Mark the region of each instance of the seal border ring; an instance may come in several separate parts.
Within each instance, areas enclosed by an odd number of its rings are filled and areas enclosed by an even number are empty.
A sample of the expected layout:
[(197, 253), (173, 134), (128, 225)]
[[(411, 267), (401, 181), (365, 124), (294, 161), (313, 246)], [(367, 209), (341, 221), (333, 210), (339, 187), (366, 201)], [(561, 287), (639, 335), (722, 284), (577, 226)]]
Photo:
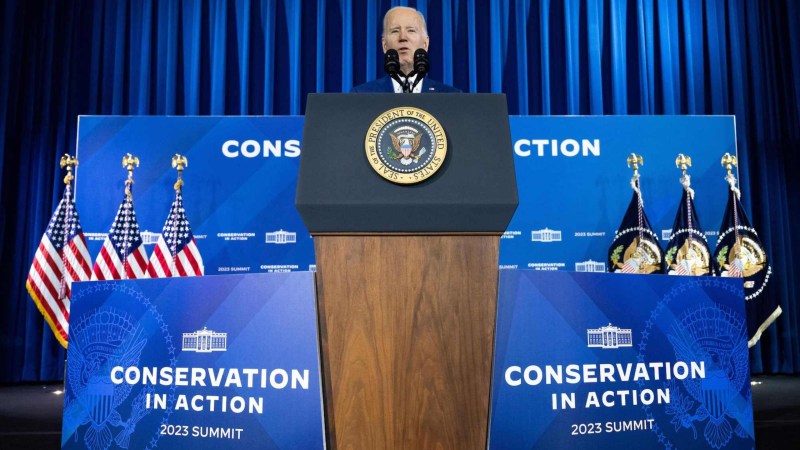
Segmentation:
[[(380, 114), (371, 122), (365, 137), (365, 153), (370, 166), (379, 176), (395, 184), (406, 185), (419, 183), (435, 175), (443, 165), (447, 154), (447, 141), (446, 134), (440, 122), (428, 112), (419, 108), (411, 107), (395, 107)], [(397, 119), (412, 118), (420, 121), (428, 128), (427, 132), (434, 134), (433, 129), (437, 127), (442, 130), (441, 137), (432, 143), (432, 152), (441, 158), (441, 162), (436, 167), (431, 167), (434, 158), (431, 158), (431, 162), (415, 171), (410, 173), (397, 171), (382, 163), (377, 147), (377, 137), (386, 126)], [(386, 121), (382, 125), (380, 119), (386, 115), (392, 115), (399, 112), (399, 117)], [(374, 142), (370, 143), (370, 134), (374, 129), (376, 137)], [(431, 168), (425, 175), (419, 174), (427, 168)], [(438, 150), (440, 140), (442, 144), (442, 150)], [(420, 113), (425, 118), (419, 118)], [(417, 178), (413, 177), (417, 173)], [(377, 164), (374, 159), (378, 160)]]

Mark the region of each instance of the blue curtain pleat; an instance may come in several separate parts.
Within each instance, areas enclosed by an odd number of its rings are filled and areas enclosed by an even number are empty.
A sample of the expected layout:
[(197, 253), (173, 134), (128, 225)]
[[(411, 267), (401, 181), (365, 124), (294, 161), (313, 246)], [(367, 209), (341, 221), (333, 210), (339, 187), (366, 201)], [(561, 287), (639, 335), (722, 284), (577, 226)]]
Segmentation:
[(725, 32), (724, 5), (718, 0), (706, 0), (706, 8), (708, 12), (707, 19), (707, 24), (710, 54), (709, 55), (710, 62), (709, 67), (711, 82), (710, 84), (712, 113), (720, 114), (727, 109), (725, 102), (727, 98), (727, 64), (725, 40)]
[(238, 77), (239, 81), (238, 86), (239, 95), (238, 104), (238, 114), (245, 115), (249, 114), (250, 88), (250, 66), (251, 22), (250, 18), (252, 13), (251, 0), (236, 0), (235, 6), (236, 12), (236, 28), (238, 71)]
[[(794, 99), (794, 112), (795, 116), (800, 116), (800, 1), (787, 2), (787, 12), (786, 17), (789, 22), (788, 26), (791, 61)], [(800, 127), (795, 127), (791, 130), (793, 139), (800, 139)]]
[(580, 11), (580, 0), (564, 0), (564, 12), (565, 20), (564, 27), (566, 39), (565, 52), (566, 63), (567, 111), (568, 114), (580, 114), (580, 29), (579, 25)]
[(276, 5), (275, 0), (265, 0), (261, 6), (261, 27), (263, 31), (264, 46), (263, 50), (264, 58), (263, 109), (262, 114), (269, 115), (275, 113), (275, 99), (273, 85), (276, 76), (275, 65), (275, 34)]
[(179, 21), (178, 6), (177, 2), (158, 2), (157, 37), (156, 66), (156, 113), (172, 115), (177, 114), (177, 82)]
[[(301, 65), (301, 56), (300, 52), (302, 37), (301, 19), (302, 9), (302, 3), (297, 1), (290, 1), (287, 7), (287, 19), (289, 35), (288, 38), (290, 55), (289, 56), (289, 72), (290, 90), (289, 94), (290, 106), (289, 113), (293, 115), (300, 115), (301, 105), (301, 79), (300, 75)], [(349, 55), (352, 57), (352, 50)]]
[(516, 55), (518, 96), (519, 114), (525, 115), (529, 114), (529, 109), (528, 94), (529, 90), (528, 69), (528, 49), (527, 45), (528, 39), (526, 25), (530, 11), (530, 0), (515, 0), (515, 27), (517, 31), (517, 40), (516, 44), (517, 50)]
[(547, 115), (551, 114), (550, 89), (550, 40), (549, 38), (550, 0), (540, 0), (540, 24), (541, 54), (540, 58), (541, 62), (541, 82), (542, 114)]
[(24, 282), (34, 251), (62, 189), (57, 163), (61, 153), (74, 153), (78, 114), (258, 115), (302, 114), (307, 92), (346, 92), (354, 85), (383, 75), (380, 42), (383, 15), (390, 6), (415, 6), (427, 16), (430, 39), (431, 76), (470, 92), (504, 92), (507, 96), (510, 114), (734, 114), (742, 201), (770, 254), (774, 272), (766, 295), (779, 301), (784, 313), (751, 352), (752, 372), (800, 373), (800, 309), (795, 303), (800, 285), (793, 268), (800, 256), (795, 230), (800, 229), (800, 179), (793, 172), (800, 160), (800, 0), (767, 3), (756, 0), (513, 0), (468, 1), (388, 0), (77, 0), (70, 2), (7, 0), (0, 7), (0, 199), (0, 284), (8, 288), (0, 320), (0, 383), (62, 379), (64, 354), (25, 290)]
[(610, 12), (611, 26), (611, 62), (612, 78), (613, 114), (618, 114), (622, 115), (627, 114), (628, 108), (627, 85), (627, 32), (626, 25), (628, 20), (627, 11), (627, 0), (611, 0)]
[(382, 49), (378, 51), (380, 44), (380, 38), (383, 32), (382, 16), (379, 17), (380, 12), (378, 10), (376, 1), (368, 1), (367, 4), (366, 32), (365, 36), (366, 46), (366, 80), (371, 80), (377, 78), (378, 65), (381, 64), (381, 74), (383, 73), (382, 66), (383, 60), (379, 61), (377, 57), (379, 51), (382, 53)]
[(202, 15), (201, 2), (189, 0), (183, 0), (182, 5), (183, 10), (182, 19), (182, 26), (183, 32), (181, 38), (183, 43), (182, 56), (184, 63), (182, 68), (183, 74), (183, 113), (187, 115), (200, 115), (200, 104), (201, 94), (200, 81), (201, 25)]
[(587, 17), (589, 84), (590, 113), (594, 115), (603, 115), (603, 91), (602, 62), (604, 35), (603, 22), (604, 24), (604, 5), (602, 0), (587, 0)]
[(341, 43), (342, 47), (341, 56), (342, 83), (341, 92), (349, 92), (353, 85), (353, 69), (352, 64), (353, 56), (352, 52), (353, 42), (352, 0), (340, 0), (340, 4), (342, 19), (342, 39)]
[(703, 60), (703, 51), (705, 44), (703, 37), (703, 3), (698, 1), (689, 1), (683, 3), (684, 32), (686, 72), (686, 88), (687, 110), (690, 114), (701, 114), (705, 109), (705, 95), (704, 82), (705, 74)]
[(663, 95), (663, 114), (678, 114), (680, 105), (680, 60), (678, 40), (677, 2), (670, 0), (658, 0), (658, 7), (661, 59), (661, 71)]
[[(316, 38), (316, 92), (325, 92), (326, 54), (326, 41), (325, 37), (326, 33), (326, 0), (317, 0)], [(369, 22), (366, 30), (370, 29)]]
[(454, 14), (452, 0), (442, 0), (442, 32), (441, 36), (442, 48), (442, 66), (443, 74), (442, 81), (447, 84), (453, 84), (453, 38), (454, 34), (453, 19)]
[(210, 114), (215, 115), (223, 115), (225, 110), (226, 88), (226, 50), (227, 33), (226, 0), (209, 0), (210, 4), (208, 13), (210, 25), (210, 47), (209, 51), (210, 69)]
[[(17, 2), (4, 2), (1, 7), (2, 15), (2, 30), (0, 30), (0, 42), (12, 42), (13, 33), (15, 30), (14, 19), (17, 15)], [(10, 98), (9, 89), (0, 89), (0, 174), (4, 173), (3, 172), (5, 157), (2, 143), (5, 142)], [(2, 51), (0, 54), (0, 85), (5, 86), (11, 86), (11, 71), (12, 51)], [(3, 235), (5, 224), (5, 212), (0, 204), (0, 235)], [(0, 198), (2, 198), (3, 190), (3, 186), (0, 182)], [(0, 239), (0, 255), (2, 248), (2, 243)]]
[(493, 25), (490, 30), (490, 92), (498, 93), (502, 91), (503, 74), (505, 63), (505, 49), (504, 42), (508, 27), (507, 18), (508, 0), (490, 0), (490, 19)]
[(655, 55), (654, 10), (653, 0), (637, 0), (638, 7), (637, 22), (639, 45), (640, 98), (640, 112), (643, 114), (656, 114)]
[(467, 16), (468, 47), (469, 53), (468, 62), (469, 84), (469, 88), (468, 92), (477, 93), (477, 57), (475, 4), (475, 0), (467, 0), (468, 11)]

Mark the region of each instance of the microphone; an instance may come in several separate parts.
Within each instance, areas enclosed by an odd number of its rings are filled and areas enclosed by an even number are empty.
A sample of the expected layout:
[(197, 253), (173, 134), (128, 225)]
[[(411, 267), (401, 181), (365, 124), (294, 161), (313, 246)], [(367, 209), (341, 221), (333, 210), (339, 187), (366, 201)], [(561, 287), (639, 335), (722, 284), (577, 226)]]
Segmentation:
[(390, 49), (385, 52), (384, 58), (384, 71), (393, 78), (398, 74), (400, 70), (399, 53), (394, 49)]
[(424, 76), (428, 72), (429, 68), (429, 64), (427, 52), (421, 48), (415, 51), (413, 58), (413, 63), (414, 71), (419, 75)]
[(415, 51), (413, 58), (413, 70), (417, 75), (415, 80), (411, 88), (412, 92), (416, 86), (424, 77), (428, 73), (429, 69), (429, 64), (428, 57), (427, 53), (425, 49), (420, 48)]
[(403, 92), (408, 92), (409, 88), (407, 78), (405, 82), (400, 78), (400, 68), (399, 53), (394, 49), (388, 49), (384, 55), (384, 70), (391, 78), (399, 83), (403, 88)]

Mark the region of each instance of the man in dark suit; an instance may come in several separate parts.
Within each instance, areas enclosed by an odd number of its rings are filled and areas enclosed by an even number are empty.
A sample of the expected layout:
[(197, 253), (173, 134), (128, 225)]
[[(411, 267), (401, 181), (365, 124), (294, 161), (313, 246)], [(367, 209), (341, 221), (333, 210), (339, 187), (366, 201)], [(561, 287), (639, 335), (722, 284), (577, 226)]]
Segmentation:
[[(384, 15), (383, 26), (382, 45), (384, 53), (391, 48), (398, 51), (400, 63), (400, 69), (403, 74), (410, 74), (413, 69), (413, 56), (415, 51), (420, 48), (427, 50), (429, 45), (429, 38), (424, 18), (417, 10), (407, 7), (393, 7)], [(351, 93), (403, 93), (403, 86), (388, 75), (384, 77), (352, 88)], [(457, 93), (461, 90), (426, 77), (414, 87), (413, 93)], [(414, 84), (416, 76), (408, 78), (410, 85)]]

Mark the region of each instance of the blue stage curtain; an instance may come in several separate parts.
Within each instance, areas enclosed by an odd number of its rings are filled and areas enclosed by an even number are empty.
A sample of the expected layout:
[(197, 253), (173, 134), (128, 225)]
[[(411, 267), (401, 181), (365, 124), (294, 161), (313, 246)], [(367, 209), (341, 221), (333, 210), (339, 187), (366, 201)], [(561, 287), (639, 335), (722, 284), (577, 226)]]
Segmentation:
[(63, 153), (74, 153), (78, 114), (257, 115), (303, 114), (306, 93), (348, 91), (352, 86), (382, 75), (380, 38), (383, 12), (395, 5), (415, 6), (426, 14), (430, 36), (431, 76), (470, 92), (505, 92), (511, 114), (735, 114), (743, 201), (770, 254), (774, 272), (767, 295), (779, 301), (784, 313), (751, 353), (753, 373), (800, 373), (799, 277), (795, 274), (800, 251), (795, 233), (800, 232), (800, 177), (792, 175), (800, 166), (800, 8), (798, 1), (718, 0), (430, 0), (405, 1), (327, 0), (5, 0), (0, 7), (0, 247), (1, 256), (0, 382), (62, 380), (65, 356), (23, 287), (30, 261), (62, 189), (57, 162)]

